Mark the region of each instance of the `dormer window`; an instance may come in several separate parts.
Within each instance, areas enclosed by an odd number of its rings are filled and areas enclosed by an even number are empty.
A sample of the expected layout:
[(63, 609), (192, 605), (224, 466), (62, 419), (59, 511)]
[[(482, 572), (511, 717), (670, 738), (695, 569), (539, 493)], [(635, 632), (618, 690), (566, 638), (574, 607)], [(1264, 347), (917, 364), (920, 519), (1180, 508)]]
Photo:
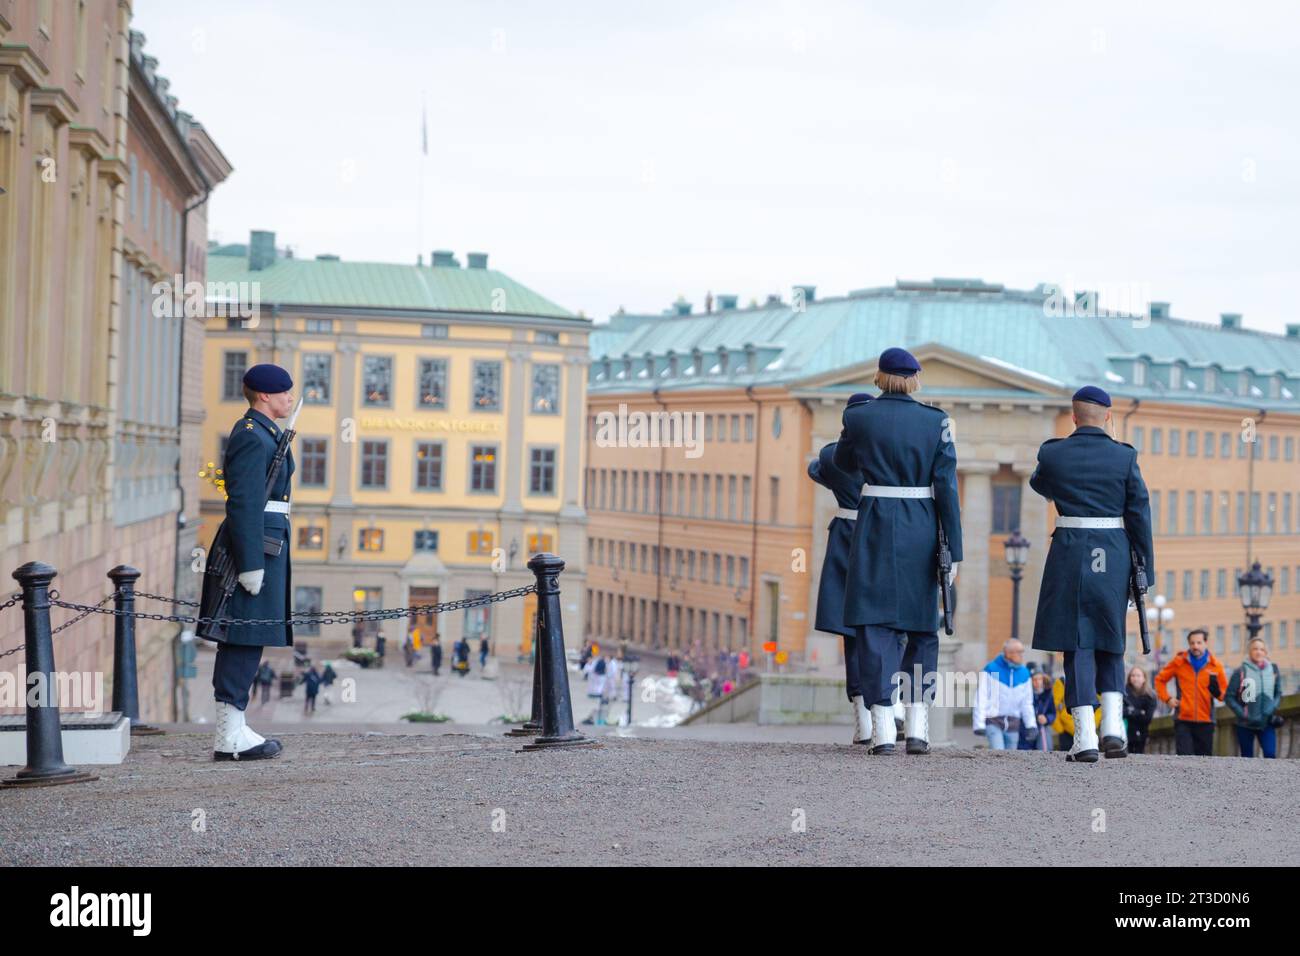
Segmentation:
[(1181, 365), (1176, 363), (1170, 366), (1169, 373), (1169, 385), (1171, 389), (1178, 389), (1182, 387), (1183, 377), (1183, 370)]
[(1238, 372), (1237, 390), (1237, 394), (1241, 396), (1245, 396), (1249, 394), (1250, 388), (1250, 381), (1251, 377), (1250, 372), (1246, 371)]
[(1204, 385), (1206, 393), (1211, 393), (1217, 391), (1218, 387), (1218, 369), (1212, 366), (1205, 369), (1204, 376)]
[(1146, 385), (1147, 373), (1147, 364), (1145, 360), (1140, 358), (1134, 361), (1133, 372), (1133, 386), (1142, 387)]
[(679, 373), (678, 357), (674, 354), (668, 356), (668, 366), (666, 370), (669, 377), (677, 377)]
[(1275, 400), (1281, 398), (1282, 384), (1282, 375), (1273, 375), (1269, 381), (1269, 398)]

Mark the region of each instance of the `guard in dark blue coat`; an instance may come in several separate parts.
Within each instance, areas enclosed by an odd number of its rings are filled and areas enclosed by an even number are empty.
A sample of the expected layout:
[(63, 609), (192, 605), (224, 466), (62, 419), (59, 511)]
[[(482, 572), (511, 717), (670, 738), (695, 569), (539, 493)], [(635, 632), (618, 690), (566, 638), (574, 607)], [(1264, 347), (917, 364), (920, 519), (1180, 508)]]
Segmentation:
[[(239, 582), (222, 614), (223, 618), (284, 620), (289, 617), (291, 586), (289, 523), (291, 475), (295, 469), (291, 452), (287, 455), (268, 500), (266, 479), (281, 433), (275, 420), (288, 417), (293, 407), (292, 378), (286, 370), (268, 363), (251, 366), (243, 376), (244, 394), (250, 406), (231, 431), (222, 463), (227, 497), (224, 526)], [(217, 719), (214, 760), (250, 760), (277, 756), (283, 747), (279, 741), (264, 739), (245, 724), (244, 716), (252, 680), (259, 666), (263, 648), (293, 645), (292, 626), (287, 624), (231, 624), (220, 639), (208, 636), (201, 625), (197, 635), (218, 642), (213, 680)], [(220, 587), (214, 575), (205, 575), (199, 617), (213, 617), (220, 598)]]
[[(828, 526), (826, 550), (819, 581), (815, 630), (843, 637), (847, 695), (854, 708), (854, 744), (870, 744), (872, 734), (870, 712), (862, 694), (859, 673), (862, 635), (860, 631), (843, 623), (844, 592), (854, 523), (856, 518), (863, 479), (859, 471), (846, 472), (835, 465), (833, 457), (837, 443), (828, 443), (808, 466), (810, 479), (834, 493), (838, 507)], [(871, 401), (871, 395), (856, 392), (849, 400), (848, 407)]]
[[(940, 520), (947, 535), (954, 564), (962, 560), (962, 543), (956, 475), (956, 457), (950, 420), (943, 410), (919, 403), (912, 396), (919, 388), (920, 363), (902, 348), (890, 348), (882, 352), (874, 382), (882, 392), (874, 401), (846, 408), (833, 463), (845, 471), (859, 470), (865, 479), (854, 529), (845, 592), (843, 622), (861, 629), (865, 645), (860, 673), (864, 695), (871, 708), (873, 733), (871, 753), (893, 753), (896, 734), (891, 700), (894, 678), (905, 662), (919, 665), (926, 681), (937, 677), (939, 609), (937, 542)], [(928, 753), (928, 721), (922, 683), (913, 681), (905, 700), (905, 734), (908, 753)]]
[(1110, 397), (1099, 387), (1085, 386), (1073, 395), (1074, 432), (1068, 437), (1048, 440), (1040, 447), (1037, 467), (1030, 479), (1031, 489), (1053, 502), (1058, 515), (1043, 574), (1033, 638), (1034, 649), (1064, 652), (1065, 704), (1070, 710), (1076, 732), (1066, 760), (1096, 763), (1100, 752), (1092, 702), (1101, 695), (1101, 748), (1109, 759), (1127, 754), (1123, 724), (1124, 658), (1132, 547), (1146, 567), (1148, 580), (1154, 580), (1154, 558), (1148, 494), (1133, 447), (1112, 438), (1105, 428), (1111, 422)]

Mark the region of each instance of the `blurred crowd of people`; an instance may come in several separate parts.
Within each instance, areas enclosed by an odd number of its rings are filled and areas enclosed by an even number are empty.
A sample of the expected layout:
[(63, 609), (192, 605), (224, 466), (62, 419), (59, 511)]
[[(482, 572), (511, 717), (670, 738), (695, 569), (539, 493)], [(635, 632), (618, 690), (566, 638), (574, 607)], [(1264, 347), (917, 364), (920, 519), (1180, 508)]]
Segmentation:
[[(1161, 712), (1174, 716), (1175, 752), (1179, 755), (1212, 755), (1216, 701), (1227, 705), (1234, 714), (1238, 753), (1245, 758), (1254, 756), (1256, 744), (1265, 758), (1277, 756), (1277, 728), (1285, 722), (1277, 712), (1283, 696), (1283, 680), (1278, 666), (1269, 659), (1267, 643), (1257, 636), (1248, 642), (1246, 659), (1227, 676), (1224, 666), (1208, 647), (1208, 633), (1196, 628), (1187, 635), (1188, 645), (1151, 677), (1138, 665), (1129, 670), (1124, 687), (1123, 712), (1129, 754), (1145, 754), (1152, 720)], [(1069, 751), (1074, 735), (1073, 717), (1063, 704), (1065, 691), (1063, 679), (1024, 660), (1024, 645), (1013, 638), (1005, 643), (1002, 652), (985, 666), (972, 714), (972, 730), (985, 738), (990, 749), (1050, 750)], [(1099, 725), (1102, 713), (1099, 706), (1093, 710)]]

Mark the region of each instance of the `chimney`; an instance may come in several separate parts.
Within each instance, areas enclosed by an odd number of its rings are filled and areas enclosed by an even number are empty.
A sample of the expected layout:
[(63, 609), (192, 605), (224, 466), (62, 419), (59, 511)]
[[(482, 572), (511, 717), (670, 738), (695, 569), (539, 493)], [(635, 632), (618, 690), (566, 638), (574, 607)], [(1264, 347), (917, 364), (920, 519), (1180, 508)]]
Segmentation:
[(1221, 327), (1224, 329), (1241, 329), (1241, 324), (1242, 314), (1236, 313), (1221, 313)]
[(479, 252), (469, 252), (467, 255), (467, 268), (472, 269), (478, 269), (487, 270), (488, 254)]
[(719, 294), (717, 298), (717, 307), (719, 311), (727, 311), (737, 309), (738, 296), (730, 294)]
[(815, 300), (815, 291), (816, 287), (813, 285), (794, 285), (792, 288), (792, 294), (794, 301), (799, 301), (800, 294), (802, 297), (802, 301), (805, 305), (810, 304)]
[(1149, 303), (1149, 314), (1151, 319), (1168, 319), (1170, 315), (1170, 304), (1166, 302), (1153, 301)]
[(431, 264), (434, 268), (439, 267), (459, 268), (459, 263), (456, 259), (453, 252), (449, 250), (433, 250), (431, 258)]
[(767, 296), (765, 307), (780, 307), (783, 303), (778, 294), (772, 293)]
[(249, 253), (249, 271), (259, 271), (273, 265), (276, 257), (275, 244), (275, 233), (271, 231), (252, 230), (250, 234)]
[(1286, 324), (1286, 337), (1290, 339), (1300, 339), (1300, 324)]

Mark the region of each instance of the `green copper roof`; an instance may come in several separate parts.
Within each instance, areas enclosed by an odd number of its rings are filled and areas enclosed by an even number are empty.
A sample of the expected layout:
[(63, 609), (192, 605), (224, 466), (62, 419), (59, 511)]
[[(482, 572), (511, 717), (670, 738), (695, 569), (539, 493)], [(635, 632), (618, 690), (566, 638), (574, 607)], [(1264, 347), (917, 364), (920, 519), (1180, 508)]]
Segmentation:
[(439, 267), (334, 260), (278, 258), (265, 269), (250, 271), (245, 246), (228, 246), (212, 250), (208, 258), (207, 279), (209, 283), (258, 283), (261, 304), (424, 310), (568, 318), (578, 317), (497, 270), (482, 268)]
[[(1069, 395), (1082, 384), (1097, 384), (1118, 396), (1300, 411), (1300, 337), (1225, 328), (1170, 318), (1049, 314), (1044, 290), (1017, 291), (995, 286), (964, 287), (952, 280), (857, 291), (846, 297), (813, 301), (800, 313), (786, 303), (701, 314), (617, 315), (591, 332), (591, 391), (728, 387), (767, 383), (791, 386), (875, 359), (888, 346), (912, 348), (933, 344), (1036, 381), (1045, 392)], [(669, 358), (676, 355), (676, 375)]]

